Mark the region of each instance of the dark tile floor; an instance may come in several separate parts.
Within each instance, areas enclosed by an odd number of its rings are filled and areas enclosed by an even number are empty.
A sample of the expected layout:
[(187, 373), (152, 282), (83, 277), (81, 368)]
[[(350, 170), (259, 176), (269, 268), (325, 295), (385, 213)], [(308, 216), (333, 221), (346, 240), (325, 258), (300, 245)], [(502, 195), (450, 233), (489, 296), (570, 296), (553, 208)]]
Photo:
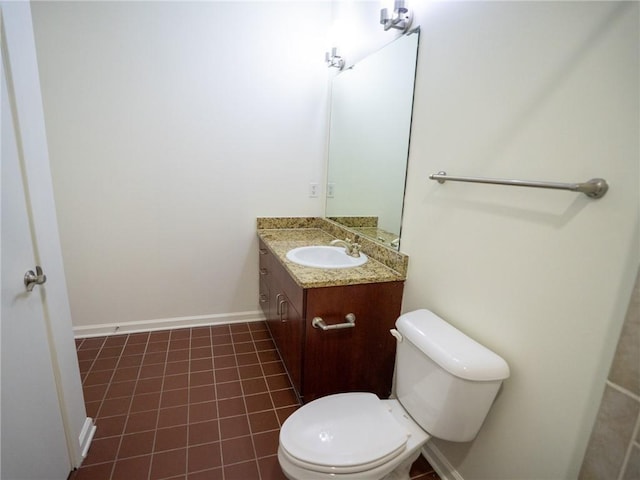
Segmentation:
[[(96, 419), (97, 431), (88, 454), (81, 468), (71, 474), (70, 480), (143, 480), (178, 479), (267, 480), (284, 479), (276, 457), (279, 429), (284, 421), (299, 405), (275, 346), (264, 323), (258, 322), (145, 333), (127, 334), (76, 340), (77, 349), (88, 415)], [(411, 479), (438, 480), (438, 476), (422, 456), (413, 466)]]

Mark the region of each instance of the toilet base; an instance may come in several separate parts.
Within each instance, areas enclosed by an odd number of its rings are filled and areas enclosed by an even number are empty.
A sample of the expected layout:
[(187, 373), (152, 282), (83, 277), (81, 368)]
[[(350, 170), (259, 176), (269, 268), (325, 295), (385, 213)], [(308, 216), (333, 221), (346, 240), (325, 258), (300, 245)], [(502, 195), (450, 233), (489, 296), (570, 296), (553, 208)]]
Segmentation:
[(413, 464), (419, 457), (421, 454), (421, 450), (418, 450), (406, 460), (395, 469), (384, 477), (382, 480), (410, 480), (410, 471)]

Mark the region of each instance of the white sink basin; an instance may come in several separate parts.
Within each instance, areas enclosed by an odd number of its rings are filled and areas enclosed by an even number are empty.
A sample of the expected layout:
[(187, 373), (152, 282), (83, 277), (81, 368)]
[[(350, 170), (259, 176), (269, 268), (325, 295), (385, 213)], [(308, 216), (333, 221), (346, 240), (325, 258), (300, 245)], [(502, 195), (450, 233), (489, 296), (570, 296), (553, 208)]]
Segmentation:
[(345, 248), (336, 246), (307, 246), (293, 249), (287, 252), (286, 257), (291, 261), (300, 265), (318, 268), (351, 268), (363, 265), (368, 259), (366, 255), (361, 252), (359, 257), (351, 257), (345, 253)]

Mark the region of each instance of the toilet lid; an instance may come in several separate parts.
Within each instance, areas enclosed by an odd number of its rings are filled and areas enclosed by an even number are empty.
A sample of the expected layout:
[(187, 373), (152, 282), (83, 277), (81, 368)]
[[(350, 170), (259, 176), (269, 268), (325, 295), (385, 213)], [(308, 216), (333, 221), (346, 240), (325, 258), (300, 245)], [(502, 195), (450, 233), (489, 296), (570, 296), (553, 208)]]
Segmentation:
[(403, 452), (409, 433), (392, 416), (389, 409), (372, 393), (347, 393), (327, 396), (313, 401), (296, 411), (285, 422), (280, 431), (280, 444), (291, 456), (305, 464), (331, 468), (333, 471), (346, 468), (352, 471), (354, 467), (372, 468), (372, 464), (376, 464), (388, 461)]

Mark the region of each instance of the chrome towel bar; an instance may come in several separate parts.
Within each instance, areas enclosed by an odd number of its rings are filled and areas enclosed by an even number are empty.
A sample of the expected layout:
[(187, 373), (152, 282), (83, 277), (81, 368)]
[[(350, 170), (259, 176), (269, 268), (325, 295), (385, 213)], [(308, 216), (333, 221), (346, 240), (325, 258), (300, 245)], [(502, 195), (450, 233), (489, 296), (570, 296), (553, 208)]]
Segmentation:
[(322, 329), (323, 331), (341, 329), (347, 328), (351, 328), (355, 327), (356, 316), (352, 313), (348, 313), (345, 317), (347, 321), (343, 323), (337, 324), (327, 325), (321, 317), (317, 317), (313, 318), (312, 323), (312, 327)]
[(566, 190), (583, 193), (591, 198), (597, 199), (602, 197), (606, 194), (608, 187), (606, 180), (599, 178), (595, 178), (583, 183), (565, 183), (503, 179), (456, 176), (447, 175), (445, 171), (441, 171), (428, 177), (432, 180), (436, 180), (441, 184), (447, 181), (453, 181), (502, 185)]

